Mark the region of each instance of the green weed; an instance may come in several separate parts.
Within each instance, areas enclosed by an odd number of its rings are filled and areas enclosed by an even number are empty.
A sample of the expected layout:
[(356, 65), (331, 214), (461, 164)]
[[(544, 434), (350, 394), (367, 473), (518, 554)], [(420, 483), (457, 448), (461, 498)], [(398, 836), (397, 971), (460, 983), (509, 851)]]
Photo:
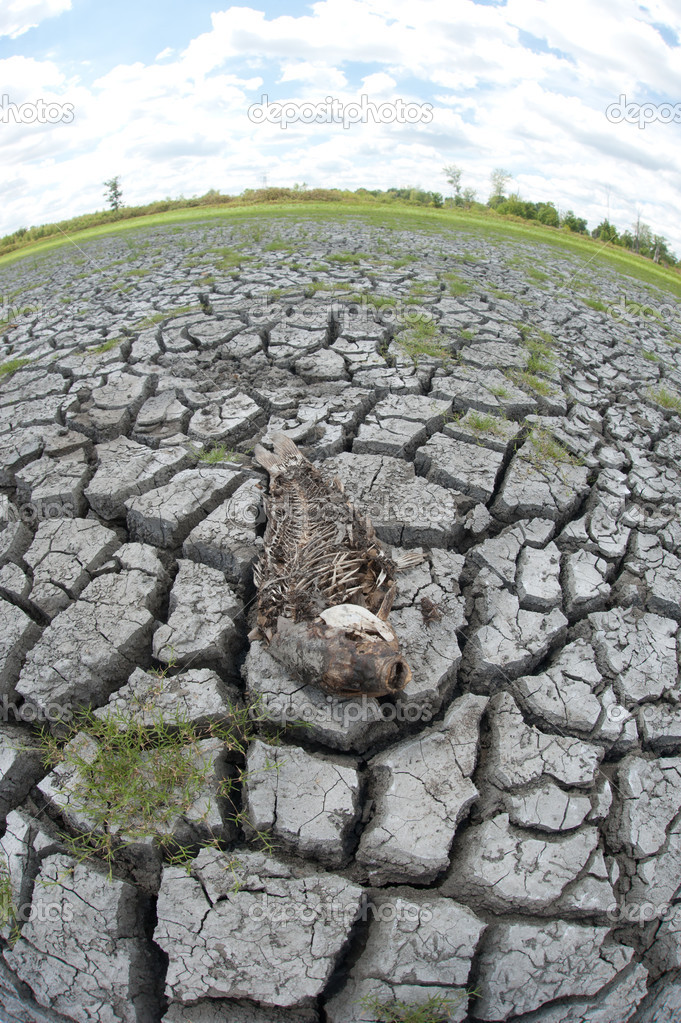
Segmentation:
[(85, 356), (89, 356), (103, 354), (110, 351), (119, 346), (123, 342), (123, 338), (117, 337), (119, 338), (112, 338), (100, 345), (94, 348), (88, 349), (82, 354)]
[(663, 387), (656, 389), (651, 389), (648, 393), (650, 398), (657, 404), (666, 410), (681, 413), (681, 396), (674, 392), (668, 390)]
[(487, 433), (499, 436), (504, 434), (503, 428), (500, 421), (497, 417), (472, 410), (466, 418), (465, 425), (477, 433)]
[[(101, 718), (88, 710), (78, 714), (65, 738), (59, 738), (44, 730), (41, 739), (43, 762), (48, 769), (60, 764), (70, 769), (69, 804), (71, 811), (87, 820), (90, 830), (74, 835), (65, 835), (63, 840), (72, 855), (81, 860), (94, 855), (105, 860), (111, 869), (118, 851), (152, 835), (172, 847), (172, 826), (179, 816), (188, 812), (213, 778), (214, 767), (210, 757), (204, 764), (201, 759), (199, 741), (211, 738), (218, 738), (230, 754), (243, 758), (261, 715), (243, 707), (230, 707), (230, 723), (197, 726), (179, 709), (171, 722), (155, 716), (150, 723), (138, 713), (150, 707), (136, 708), (137, 714), (112, 710)], [(236, 786), (244, 781), (245, 771), (239, 770), (235, 778), (228, 778), (218, 784), (218, 796), (228, 799)], [(247, 823), (244, 813), (234, 807), (228, 819), (240, 827)], [(265, 833), (252, 829), (253, 836), (271, 849), (273, 840)]]
[(0, 364), (0, 378), (11, 375), (12, 374), (22, 367), (30, 363), (30, 359), (25, 359), (17, 358)]
[(541, 283), (547, 280), (550, 280), (550, 276), (542, 271), (539, 271), (531, 267), (526, 269), (526, 275), (533, 280)]
[(172, 308), (168, 310), (151, 315), (145, 318), (134, 325), (134, 329), (141, 330), (177, 316), (191, 312), (201, 310), (201, 304), (193, 304)]
[(556, 464), (568, 464), (576, 466), (583, 464), (583, 460), (577, 456), (571, 454), (555, 437), (547, 428), (537, 428), (532, 431), (529, 438), (531, 447), (528, 459), (536, 465), (541, 466), (549, 462)]
[(497, 298), (502, 300), (513, 301), (515, 300), (515, 296), (512, 293), (504, 291), (493, 285), (488, 284), (487, 287), (490, 292)]
[(554, 388), (544, 380), (528, 370), (524, 371), (510, 370), (507, 375), (517, 384), (533, 391), (543, 396), (549, 396), (555, 393)]
[(366, 261), (371, 260), (371, 256), (364, 253), (340, 252), (328, 256), (327, 258), (329, 262), (333, 262), (345, 265), (357, 265), (362, 261)]
[(7, 858), (4, 853), (0, 853), (0, 926), (3, 927), (14, 922), (16, 917), (16, 909), (13, 902), (13, 895), (10, 870)]
[(472, 285), (458, 276), (457, 274), (451, 272), (443, 274), (444, 278), (447, 283), (448, 292), (450, 296), (461, 296), (470, 292)]
[(609, 312), (609, 307), (604, 303), (600, 300), (596, 299), (583, 299), (586, 305), (595, 310), (601, 312)]
[(401, 332), (395, 339), (396, 344), (417, 364), (419, 355), (446, 360), (451, 359), (451, 353), (437, 340), (438, 332), (434, 321), (428, 317), (410, 323), (409, 327)]
[(426, 1002), (419, 1004), (411, 1004), (401, 1001), (394, 1001), (390, 1002), (382, 1001), (375, 995), (363, 997), (360, 1001), (363, 1009), (368, 1010), (378, 1023), (449, 1023), (452, 1018), (452, 1010), (458, 1006), (463, 999), (478, 995), (477, 990), (464, 990), (453, 995), (430, 995)]
[(223, 442), (207, 450), (195, 451), (198, 461), (211, 465), (217, 464), (223, 462), (231, 462), (238, 461), (238, 455), (234, 448), (228, 448)]

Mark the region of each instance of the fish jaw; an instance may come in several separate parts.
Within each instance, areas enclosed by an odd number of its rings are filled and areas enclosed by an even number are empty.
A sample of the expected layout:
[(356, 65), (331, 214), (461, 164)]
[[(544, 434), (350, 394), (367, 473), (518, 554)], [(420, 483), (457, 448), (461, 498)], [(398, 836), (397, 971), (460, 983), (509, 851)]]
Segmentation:
[(345, 698), (365, 696), (376, 697), (395, 695), (407, 685), (411, 678), (411, 671), (406, 661), (400, 654), (396, 637), (387, 642), (381, 635), (331, 626), (321, 617), (313, 621), (295, 623), (281, 615), (269, 644), (269, 652), (295, 676), (305, 683), (316, 687), (331, 695)]

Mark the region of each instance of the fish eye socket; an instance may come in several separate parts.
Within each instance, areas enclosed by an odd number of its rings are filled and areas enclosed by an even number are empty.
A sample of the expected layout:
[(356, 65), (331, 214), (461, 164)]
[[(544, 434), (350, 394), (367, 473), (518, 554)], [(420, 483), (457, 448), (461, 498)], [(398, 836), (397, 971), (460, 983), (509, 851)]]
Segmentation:
[(402, 660), (398, 660), (391, 668), (387, 680), (387, 685), (389, 689), (398, 691), (404, 687), (404, 683), (407, 673), (406, 665)]

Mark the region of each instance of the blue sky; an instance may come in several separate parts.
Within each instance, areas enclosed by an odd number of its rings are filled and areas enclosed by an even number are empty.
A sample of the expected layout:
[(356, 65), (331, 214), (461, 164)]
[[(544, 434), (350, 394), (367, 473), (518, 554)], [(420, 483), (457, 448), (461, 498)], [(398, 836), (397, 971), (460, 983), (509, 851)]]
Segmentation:
[[(103, 180), (119, 174), (126, 203), (136, 204), (162, 197), (201, 194), (211, 188), (232, 193), (267, 183), (381, 188), (411, 185), (448, 192), (442, 166), (455, 162), (462, 170), (462, 183), (487, 199), (490, 171), (501, 166), (511, 174), (510, 189), (533, 201), (549, 201), (587, 217), (591, 228), (607, 215), (623, 230), (639, 215), (681, 255), (680, 190), (681, 179), (681, 7), (677, 0), (504, 0), (325, 0), (321, 2), (224, 6), (204, 0), (118, 0), (115, 10), (99, 0), (3, 0), (0, 10), (0, 188), (0, 234), (104, 207)], [(293, 105), (318, 104), (330, 96), (342, 110), (364, 98), (388, 111), (409, 103), (413, 124), (395, 114), (377, 125), (372, 117), (353, 124), (254, 122), (248, 110), (263, 97)], [(629, 103), (669, 104), (679, 119), (613, 123), (604, 113), (623, 94)], [(34, 114), (40, 102), (64, 105), (73, 115), (49, 124)]]

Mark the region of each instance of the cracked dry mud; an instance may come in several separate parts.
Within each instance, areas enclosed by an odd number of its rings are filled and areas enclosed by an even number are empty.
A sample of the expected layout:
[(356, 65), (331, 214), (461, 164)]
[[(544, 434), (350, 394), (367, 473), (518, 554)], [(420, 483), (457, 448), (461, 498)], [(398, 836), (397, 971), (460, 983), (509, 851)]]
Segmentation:
[[(417, 1005), (445, 995), (451, 1020), (543, 1023), (664, 1023), (681, 1011), (681, 690), (678, 683), (681, 606), (681, 418), (668, 399), (681, 391), (681, 347), (662, 319), (619, 321), (594, 308), (600, 303), (670, 304), (669, 295), (559, 248), (472, 235), (370, 226), (356, 217), (344, 221), (260, 219), (139, 229), (13, 264), (2, 271), (3, 290), (29, 308), (1, 328), (0, 361), (27, 360), (0, 383), (0, 628), (3, 922), (0, 1012), (5, 1023), (155, 1023), (357, 1023), (378, 1018), (370, 999)], [(247, 641), (265, 481), (250, 452), (283, 429), (370, 514), (380, 537), (395, 551), (421, 547), (424, 562), (402, 573), (392, 619), (414, 676), (396, 702), (335, 700), (292, 679), (258, 642)], [(84, 728), (74, 737), (58, 719), (81, 708), (126, 729), (148, 729), (141, 765), (181, 715), (197, 729), (190, 762), (202, 772), (200, 788), (173, 810), (173, 783), (163, 819), (110, 824), (114, 865), (78, 851), (68, 838), (104, 826), (80, 795), (79, 775), (100, 761), (102, 740)], [(227, 748), (222, 733), (248, 705), (257, 708), (247, 749)], [(42, 721), (67, 745), (61, 763), (44, 762), (37, 727)]]

